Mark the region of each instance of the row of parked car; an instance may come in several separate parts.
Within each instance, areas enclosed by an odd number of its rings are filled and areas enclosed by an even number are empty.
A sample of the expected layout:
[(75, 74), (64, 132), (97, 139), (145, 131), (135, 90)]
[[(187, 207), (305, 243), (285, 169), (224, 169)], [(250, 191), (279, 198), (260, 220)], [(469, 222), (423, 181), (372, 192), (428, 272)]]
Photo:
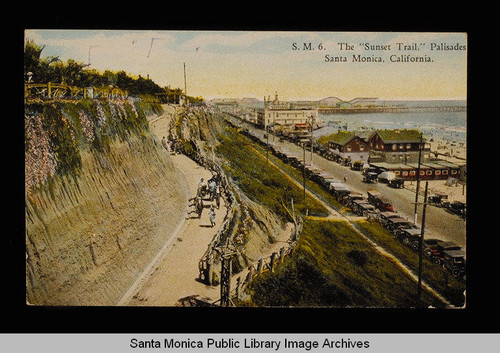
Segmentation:
[[(414, 250), (419, 250), (422, 229), (398, 213), (394, 208), (389, 199), (385, 197), (377, 190), (368, 191), (366, 195), (353, 191), (349, 186), (328, 174), (313, 166), (303, 164), (303, 159), (295, 155), (269, 145), (270, 152), (285, 162), (300, 170), (304, 170), (307, 178), (317, 183), (333, 196), (338, 202), (348, 207), (357, 215), (378, 221), (400, 241)], [(465, 281), (466, 273), (466, 264), (465, 251), (459, 246), (453, 243), (434, 239), (424, 239), (423, 250), (424, 254), (430, 258), (433, 263), (441, 265), (456, 277)], [(257, 142), (266, 146), (266, 142), (246, 130), (245, 134)], [(376, 171), (365, 170), (364, 173), (376, 173)]]

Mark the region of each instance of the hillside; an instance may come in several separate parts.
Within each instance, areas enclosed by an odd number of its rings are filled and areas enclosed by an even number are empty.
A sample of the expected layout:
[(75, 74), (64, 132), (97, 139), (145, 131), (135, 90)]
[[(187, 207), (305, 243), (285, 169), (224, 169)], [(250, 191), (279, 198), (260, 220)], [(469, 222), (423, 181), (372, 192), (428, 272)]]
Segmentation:
[[(187, 193), (181, 177), (176, 172), (169, 157), (148, 130), (147, 116), (163, 113), (159, 107), (134, 100), (112, 101), (88, 100), (84, 101), (41, 101), (27, 102), (25, 110), (26, 231), (27, 261), (26, 278), (28, 303), (39, 305), (114, 305), (140, 272), (157, 252), (184, 215)], [(183, 207), (170, 207), (173, 203)]]

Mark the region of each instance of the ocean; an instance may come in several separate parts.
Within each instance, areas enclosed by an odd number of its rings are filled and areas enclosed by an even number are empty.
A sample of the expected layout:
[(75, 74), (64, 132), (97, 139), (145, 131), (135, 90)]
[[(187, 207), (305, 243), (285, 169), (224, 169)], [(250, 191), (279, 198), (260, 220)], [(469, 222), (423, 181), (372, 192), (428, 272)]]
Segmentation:
[(416, 112), (394, 113), (375, 113), (353, 114), (319, 114), (319, 118), (324, 122), (326, 126), (315, 131), (314, 136), (315, 138), (337, 132), (339, 128), (349, 130), (347, 131), (382, 129), (417, 129), (421, 131), (427, 139), (438, 138), (442, 138), (451, 142), (459, 142), (466, 143), (467, 123), (467, 114), (465, 110), (461, 112)]

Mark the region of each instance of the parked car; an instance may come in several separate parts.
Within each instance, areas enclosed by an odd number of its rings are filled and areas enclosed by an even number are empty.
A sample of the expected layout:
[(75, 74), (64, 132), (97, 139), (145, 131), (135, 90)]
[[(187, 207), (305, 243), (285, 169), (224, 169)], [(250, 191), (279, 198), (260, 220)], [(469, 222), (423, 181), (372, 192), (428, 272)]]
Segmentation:
[(376, 210), (375, 206), (374, 206), (364, 199), (360, 199), (362, 200), (356, 200), (352, 201), (351, 206), (353, 212), (360, 216), (366, 216), (370, 213), (374, 213)]
[(393, 172), (387, 171), (383, 172), (378, 175), (378, 181), (383, 183), (387, 183), (391, 180), (392, 180), (396, 178), (396, 176)]
[(381, 193), (377, 191), (368, 191), (367, 193), (368, 197), (368, 201), (373, 205), (382, 211), (389, 211), (394, 212), (394, 209), (389, 199), (381, 195)]
[(378, 215), (378, 221), (385, 227), (387, 227), (387, 222), (388, 224), (389, 219), (394, 218), (402, 218), (399, 213), (395, 212), (380, 212)]
[(458, 201), (454, 201), (452, 202), (447, 202), (443, 205), (445, 206), (447, 211), (453, 214), (459, 215), (460, 217), (465, 218), (466, 212), (466, 204), (462, 202)]
[(443, 194), (439, 194), (435, 193), (437, 194), (432, 194), (428, 196), (428, 203), (435, 206), (440, 207), (444, 206), (443, 205), (443, 200), (444, 200), (448, 199), (448, 195)]
[(433, 248), (434, 249), (436, 249), (438, 242), (440, 242), (440, 240), (431, 238), (432, 239), (424, 239), (424, 255), (431, 257)]
[(376, 173), (377, 175), (380, 174), (379, 169), (375, 167), (368, 167), (364, 169), (363, 170), (362, 174), (365, 175), (369, 173)]
[(398, 218), (391, 218), (387, 220), (386, 227), (387, 229), (397, 236), (398, 234), (402, 229), (417, 228), (417, 226), (413, 223), (404, 218), (400, 217), (396, 217)]
[(443, 264), (445, 268), (451, 272), (454, 277), (465, 278), (466, 268), (465, 252), (462, 250), (445, 250), (444, 253), (444, 259)]
[(378, 174), (374, 172), (369, 172), (363, 176), (363, 182), (368, 183), (376, 183), (378, 178)]
[(395, 179), (388, 180), (388, 186), (395, 188), (404, 188), (404, 179), (400, 177), (396, 177)]
[(437, 243), (435, 248), (431, 249), (431, 258), (433, 263), (441, 265), (444, 263), (444, 253), (445, 251), (454, 250), (462, 250), (462, 248), (456, 244), (452, 242), (442, 241), (437, 242)]
[(354, 161), (351, 166), (351, 169), (354, 170), (358, 171), (362, 170), (364, 164), (363, 162), (358, 160), (359, 161)]
[(343, 183), (331, 183), (329, 186), (329, 190), (332, 195), (339, 201), (342, 201), (346, 195), (347, 196), (351, 191), (352, 190)]
[(403, 229), (398, 232), (398, 237), (405, 245), (409, 246), (415, 250), (419, 249), (421, 234), (421, 228), (410, 228), (406, 229)]

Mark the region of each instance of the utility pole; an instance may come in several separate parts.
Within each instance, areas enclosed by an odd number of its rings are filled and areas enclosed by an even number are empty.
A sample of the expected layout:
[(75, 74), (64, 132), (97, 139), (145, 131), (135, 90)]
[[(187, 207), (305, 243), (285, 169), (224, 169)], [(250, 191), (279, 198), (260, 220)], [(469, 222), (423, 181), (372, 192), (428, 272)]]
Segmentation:
[(268, 158), (269, 152), (269, 129), (266, 125), (266, 161), (268, 164), (269, 160), (269, 156)]
[(419, 307), (421, 303), (420, 301), (421, 293), (422, 271), (423, 250), (424, 238), (425, 225), (426, 209), (427, 204), (428, 186), (428, 181), (426, 181), (425, 186), (424, 200), (423, 207), (422, 219), (421, 234), (419, 244), (419, 255), (418, 278), (417, 300), (417, 304)]
[(418, 159), (417, 176), (416, 194), (415, 198), (414, 217), (414, 222), (416, 225), (417, 221), (417, 213), (418, 201), (420, 182), (420, 177), (421, 157), (422, 151), (423, 145), (422, 147), (423, 141), (423, 133), (420, 134), (419, 151)]
[(183, 63), (184, 67), (184, 83), (185, 89), (184, 91), (186, 96), (187, 96), (187, 92), (186, 79), (186, 67), (185, 62)]
[(303, 192), (304, 202), (305, 204), (306, 196), (306, 190), (305, 183), (306, 185), (305, 170), (305, 166), (306, 162), (305, 157), (305, 142), (303, 142)]
[(310, 161), (312, 167), (313, 161), (313, 128), (312, 124), (313, 120), (313, 118), (311, 115), (311, 123), (309, 124), (310, 132), (310, 140), (311, 156)]

